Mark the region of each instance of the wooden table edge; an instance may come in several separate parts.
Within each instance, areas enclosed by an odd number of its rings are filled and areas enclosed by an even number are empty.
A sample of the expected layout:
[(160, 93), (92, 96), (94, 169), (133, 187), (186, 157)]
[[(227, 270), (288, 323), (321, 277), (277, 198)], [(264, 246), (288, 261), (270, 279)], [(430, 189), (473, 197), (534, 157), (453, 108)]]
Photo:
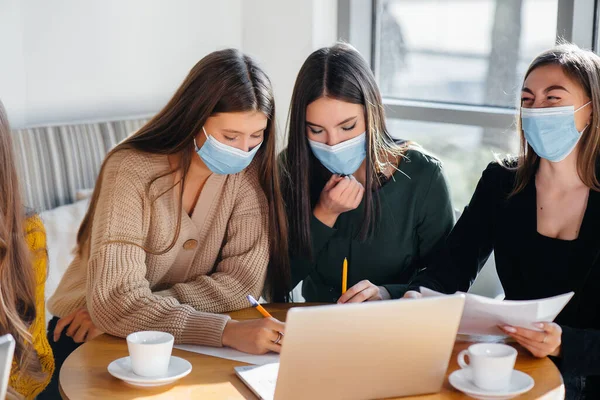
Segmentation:
[[(536, 398), (539, 400), (545, 400), (564, 399), (565, 395), (565, 390), (564, 381), (560, 372), (551, 360), (547, 359), (556, 369), (560, 382), (556, 387), (552, 388), (546, 393)], [(297, 304), (277, 304), (266, 306), (267, 310), (273, 314), (286, 312), (291, 308), (299, 306), (301, 307), (318, 305), (319, 304), (302, 303)], [(261, 316), (253, 316), (253, 312), (257, 312), (252, 308), (245, 309), (229, 313), (233, 318), (242, 320), (247, 319), (259, 318)], [(59, 380), (58, 384), (60, 396), (65, 400), (76, 400), (69, 398), (63, 387), (63, 377), (64, 367), (59, 372)], [(448, 368), (448, 375), (446, 376), (442, 385), (442, 396), (444, 393), (444, 388), (455, 391), (449, 383), (448, 378), (452, 365), (455, 360), (451, 359)], [(106, 338), (125, 340), (124, 338), (115, 337), (107, 334), (102, 334), (90, 342), (102, 340)], [(461, 340), (458, 336), (455, 345), (461, 343), (465, 346), (472, 341)], [(64, 362), (63, 367), (72, 355), (78, 351), (90, 341), (77, 348)], [(408, 396), (406, 399), (421, 398)], [(428, 399), (430, 395), (423, 396)]]

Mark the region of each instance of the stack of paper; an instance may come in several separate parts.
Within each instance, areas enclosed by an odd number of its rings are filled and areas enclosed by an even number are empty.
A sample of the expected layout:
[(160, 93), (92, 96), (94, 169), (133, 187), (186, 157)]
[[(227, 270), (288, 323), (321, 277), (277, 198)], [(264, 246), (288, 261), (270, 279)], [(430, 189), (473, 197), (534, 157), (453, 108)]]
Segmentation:
[[(498, 300), (471, 294), (467, 294), (458, 334), (481, 335), (501, 335), (504, 333), (497, 327), (507, 325), (535, 330), (540, 330), (533, 325), (538, 322), (552, 322), (574, 295), (574, 291), (566, 294), (544, 299), (521, 301)], [(421, 294), (425, 297), (444, 296), (444, 294), (422, 287)]]

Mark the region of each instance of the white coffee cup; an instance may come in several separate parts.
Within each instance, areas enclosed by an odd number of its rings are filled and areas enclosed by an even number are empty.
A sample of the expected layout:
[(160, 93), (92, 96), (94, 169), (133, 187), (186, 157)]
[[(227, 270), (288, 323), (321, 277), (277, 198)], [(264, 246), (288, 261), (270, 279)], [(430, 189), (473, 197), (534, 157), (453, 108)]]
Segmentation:
[[(500, 391), (508, 388), (518, 352), (512, 347), (504, 344), (492, 343), (473, 344), (466, 350), (461, 351), (458, 356), (458, 363), (461, 368), (469, 371), (470, 379), (474, 385), (484, 390), (493, 391)], [(466, 355), (470, 358), (468, 365), (465, 360)]]
[(142, 331), (133, 333), (127, 336), (127, 343), (133, 372), (139, 376), (148, 377), (154, 377), (163, 376), (167, 374), (174, 342), (174, 336), (168, 333), (157, 331)]

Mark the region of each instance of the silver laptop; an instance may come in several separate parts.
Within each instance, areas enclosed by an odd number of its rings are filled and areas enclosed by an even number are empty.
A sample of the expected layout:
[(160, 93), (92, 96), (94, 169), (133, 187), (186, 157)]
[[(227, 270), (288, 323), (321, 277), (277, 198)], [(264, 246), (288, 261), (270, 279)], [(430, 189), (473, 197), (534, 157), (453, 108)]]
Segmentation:
[(10, 333), (0, 337), (0, 399), (5, 399), (7, 394), (7, 390), (9, 382), (15, 346), (15, 342), (13, 337)]
[(441, 298), (385, 301), (346, 305), (333, 305), (291, 309), (287, 315), (286, 332), (279, 363), (260, 366), (236, 367), (236, 373), (253, 392), (264, 400), (329, 399), (357, 400), (415, 395), (440, 392), (452, 352), (465, 300), (464, 295), (458, 294)]

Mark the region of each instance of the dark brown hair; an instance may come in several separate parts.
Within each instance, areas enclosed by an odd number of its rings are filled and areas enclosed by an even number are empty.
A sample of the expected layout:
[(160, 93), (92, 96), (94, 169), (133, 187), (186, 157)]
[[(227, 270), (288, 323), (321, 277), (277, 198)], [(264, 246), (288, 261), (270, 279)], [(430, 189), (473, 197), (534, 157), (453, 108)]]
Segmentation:
[[(258, 151), (253, 162), (258, 164), (260, 183), (268, 201), (269, 207), (268, 223), (269, 229), (270, 261), (267, 273), (265, 293), (269, 300), (279, 302), (287, 300), (289, 279), (289, 260), (287, 254), (287, 223), (281, 194), (276, 153), (275, 104), (270, 80), (254, 60), (234, 48), (210, 53), (196, 64), (166, 106), (140, 130), (118, 146), (107, 155), (100, 173), (89, 208), (78, 233), (79, 252), (91, 235), (93, 218), (101, 188), (101, 177), (107, 159), (116, 152), (125, 149), (132, 149), (142, 152), (166, 155), (179, 155), (180, 162), (177, 170), (182, 171), (182, 180), (176, 184), (183, 188), (192, 159), (196, 155), (194, 149), (194, 139), (210, 116), (219, 113), (257, 111), (264, 113), (268, 119), (263, 144)], [(160, 251), (143, 249), (153, 254), (163, 254), (173, 248), (179, 235), (181, 227), (182, 205), (180, 200), (178, 221), (174, 238), (168, 247)], [(181, 200), (184, 192), (181, 188)]]
[(25, 221), (26, 217), (25, 208), (22, 202), (13, 154), (9, 123), (3, 106), (0, 101), (0, 334), (11, 334), (15, 340), (15, 357), (18, 367), (18, 373), (36, 378), (42, 376), (41, 367), (32, 343), (32, 338), (28, 328), (36, 317), (35, 302), (35, 294), (36, 280), (33, 268), (31, 252), (26, 242)]
[(357, 50), (345, 43), (338, 43), (334, 46), (320, 49), (312, 53), (304, 63), (297, 77), (293, 91), (290, 110), (288, 146), (284, 153), (284, 162), (286, 173), (284, 184), (284, 191), (290, 226), (290, 247), (293, 255), (311, 255), (310, 219), (311, 213), (320, 193), (311, 193), (311, 182), (322, 180), (321, 190), (325, 183), (322, 177), (326, 170), (315, 157), (309, 147), (306, 132), (306, 109), (309, 104), (324, 96), (363, 106), (366, 126), (366, 173), (363, 224), (358, 234), (363, 241), (371, 234), (378, 216), (378, 194), (375, 188), (379, 185), (378, 174), (387, 168), (392, 160), (402, 156), (406, 150), (405, 146), (397, 145), (387, 131), (382, 98), (374, 77), (367, 63)]
[[(563, 43), (537, 56), (530, 65), (525, 75), (524, 80), (536, 69), (548, 65), (559, 65), (567, 76), (579, 84), (591, 101), (592, 109), (592, 121), (588, 128), (583, 132), (578, 147), (579, 154), (577, 168), (580, 178), (586, 186), (596, 191), (600, 191), (600, 182), (598, 178), (598, 163), (600, 152), (600, 130), (598, 112), (600, 108), (600, 57), (591, 51), (584, 50), (573, 44)], [(527, 142), (521, 127), (521, 119), (519, 115), (517, 122), (518, 130), (520, 134), (520, 152), (517, 163), (516, 172), (516, 182), (511, 196), (520, 192), (525, 188), (537, 171), (539, 164), (539, 157)]]

